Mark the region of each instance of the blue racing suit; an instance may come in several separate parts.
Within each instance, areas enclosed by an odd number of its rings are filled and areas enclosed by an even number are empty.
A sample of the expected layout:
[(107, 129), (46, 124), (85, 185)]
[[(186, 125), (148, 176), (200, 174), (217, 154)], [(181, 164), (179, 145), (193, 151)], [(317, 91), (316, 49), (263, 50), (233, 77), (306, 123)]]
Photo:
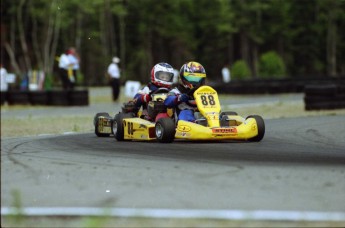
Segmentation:
[(177, 88), (173, 88), (169, 93), (167, 98), (165, 99), (164, 104), (169, 108), (176, 108), (176, 111), (178, 116), (178, 120), (183, 120), (193, 122), (195, 122), (194, 111), (197, 109), (194, 97), (186, 94), (181, 93), (181, 91)]

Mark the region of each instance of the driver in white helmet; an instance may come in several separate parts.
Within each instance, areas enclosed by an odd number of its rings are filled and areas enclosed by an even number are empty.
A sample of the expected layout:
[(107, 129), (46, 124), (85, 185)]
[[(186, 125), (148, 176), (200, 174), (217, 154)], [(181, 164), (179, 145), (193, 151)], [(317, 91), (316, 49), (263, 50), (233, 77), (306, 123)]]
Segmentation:
[(166, 88), (170, 90), (172, 86), (173, 82), (174, 73), (174, 69), (170, 64), (161, 62), (157, 64), (152, 68), (151, 73), (151, 80), (146, 86), (139, 90), (137, 94), (134, 97), (135, 106), (136, 106), (138, 110), (142, 107), (143, 107), (143, 115), (145, 115), (147, 104), (151, 99), (151, 98), (150, 94), (156, 91), (157, 89), (162, 88)]

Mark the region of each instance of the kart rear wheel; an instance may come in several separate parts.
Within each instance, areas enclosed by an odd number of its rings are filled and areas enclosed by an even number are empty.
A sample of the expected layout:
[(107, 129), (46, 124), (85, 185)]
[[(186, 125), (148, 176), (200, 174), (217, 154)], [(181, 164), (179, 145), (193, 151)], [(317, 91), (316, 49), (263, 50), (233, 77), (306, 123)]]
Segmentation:
[(155, 127), (156, 137), (159, 142), (166, 143), (172, 143), (175, 137), (176, 129), (174, 120), (173, 120), (170, 118), (160, 118), (156, 123)]
[(99, 130), (99, 117), (102, 116), (110, 118), (110, 115), (108, 113), (104, 112), (102, 113), (97, 113), (95, 117), (94, 118), (95, 134), (99, 137), (108, 137), (111, 135), (108, 133), (100, 133)]
[(262, 117), (258, 115), (251, 115), (246, 118), (246, 119), (253, 118), (254, 118), (257, 124), (258, 131), (258, 135), (254, 137), (249, 139), (249, 141), (256, 142), (258, 142), (262, 140), (264, 136), (265, 132), (265, 125), (264, 121)]
[(96, 124), (96, 120), (99, 119), (97, 118), (101, 116), (110, 117), (110, 115), (109, 114), (105, 112), (100, 112), (102, 113), (97, 113), (94, 118), (94, 127)]

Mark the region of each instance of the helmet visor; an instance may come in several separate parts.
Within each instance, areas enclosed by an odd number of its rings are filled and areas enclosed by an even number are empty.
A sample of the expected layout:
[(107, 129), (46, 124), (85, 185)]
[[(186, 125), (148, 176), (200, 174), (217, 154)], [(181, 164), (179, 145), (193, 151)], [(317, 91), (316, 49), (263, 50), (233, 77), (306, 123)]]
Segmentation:
[(190, 74), (183, 77), (189, 82), (193, 84), (196, 84), (200, 82), (205, 78), (205, 74), (200, 74), (199, 76), (196, 72), (196, 74)]
[(168, 82), (172, 82), (174, 74), (172, 73), (165, 72), (159, 71), (161, 72), (157, 72), (155, 76), (157, 79)]

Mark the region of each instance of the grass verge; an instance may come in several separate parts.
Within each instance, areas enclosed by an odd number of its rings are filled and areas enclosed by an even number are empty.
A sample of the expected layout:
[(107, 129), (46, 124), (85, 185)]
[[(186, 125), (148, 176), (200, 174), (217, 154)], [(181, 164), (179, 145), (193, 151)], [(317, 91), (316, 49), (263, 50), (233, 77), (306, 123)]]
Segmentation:
[(93, 116), (79, 116), (62, 116), (58, 118), (46, 117), (42, 117), (36, 118), (29, 116), (26, 118), (18, 118), (14, 117), (5, 119), (1, 119), (1, 137), (10, 137), (25, 136), (47, 134), (60, 134), (66, 132), (73, 132), (80, 133), (93, 132)]

